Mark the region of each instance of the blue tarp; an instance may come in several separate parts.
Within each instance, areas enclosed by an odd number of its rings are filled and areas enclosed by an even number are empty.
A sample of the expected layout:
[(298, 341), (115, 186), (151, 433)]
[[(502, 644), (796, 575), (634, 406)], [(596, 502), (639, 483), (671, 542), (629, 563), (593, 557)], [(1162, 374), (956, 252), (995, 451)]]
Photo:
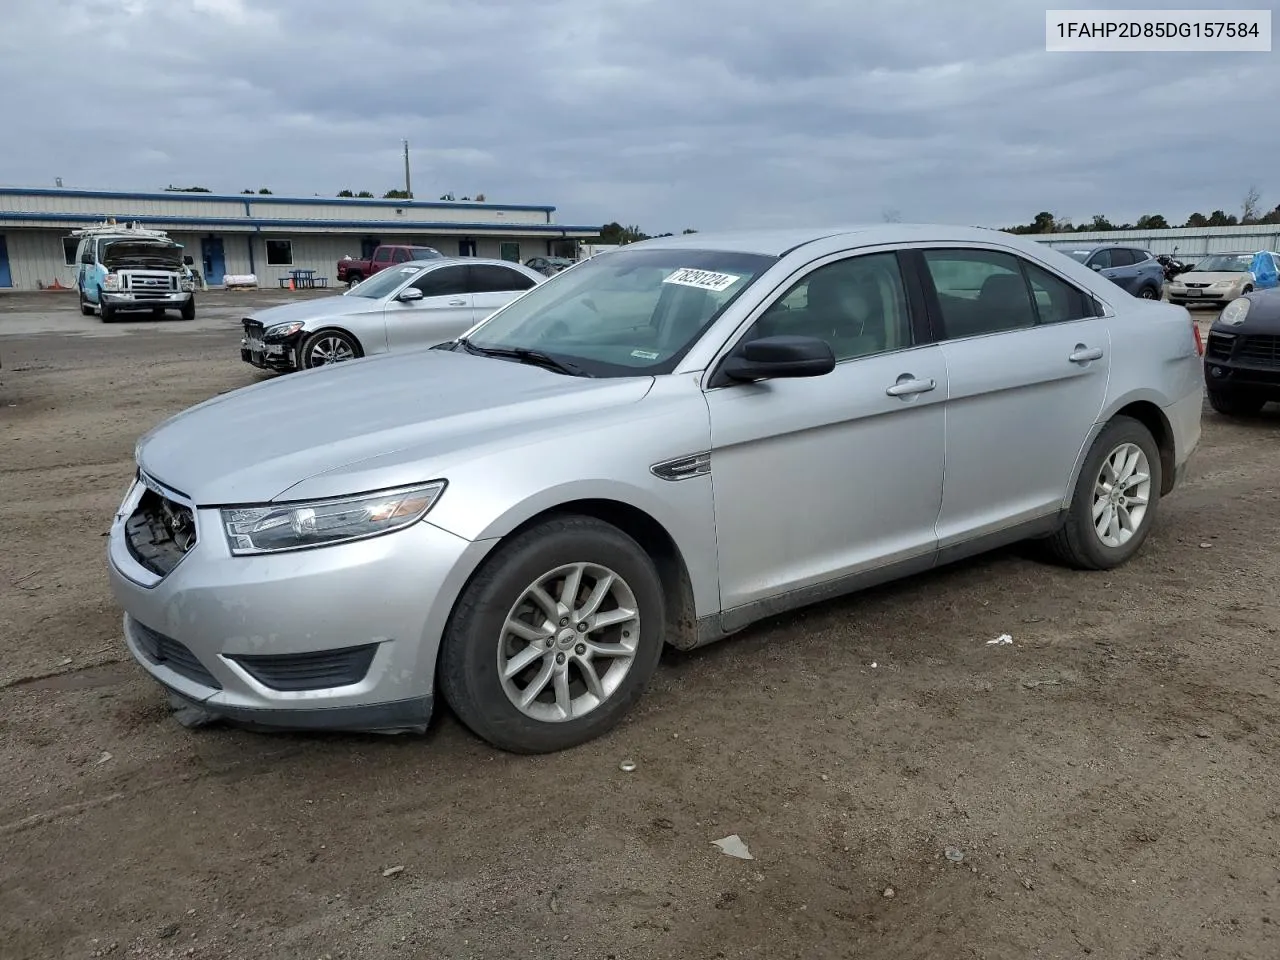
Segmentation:
[(1259, 251), (1254, 257), (1251, 266), (1251, 272), (1254, 277), (1254, 285), (1256, 289), (1268, 289), (1280, 285), (1280, 276), (1277, 272), (1275, 254), (1268, 251)]

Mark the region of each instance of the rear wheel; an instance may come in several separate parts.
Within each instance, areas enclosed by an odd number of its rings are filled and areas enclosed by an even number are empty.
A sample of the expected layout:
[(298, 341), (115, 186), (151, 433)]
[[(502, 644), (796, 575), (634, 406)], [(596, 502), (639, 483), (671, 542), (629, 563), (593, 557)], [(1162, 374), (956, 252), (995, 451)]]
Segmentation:
[(464, 590), (445, 630), (439, 659), (439, 683), (448, 703), (467, 728), (499, 748), (517, 753), (546, 753), (566, 749), (602, 735), (617, 724), (643, 692), (657, 666), (662, 648), (665, 612), (661, 583), (651, 559), (631, 537), (609, 524), (587, 517), (562, 517), (536, 525), (497, 549)]
[(347, 274), (346, 282), (349, 287), (353, 286), (359, 283), (363, 280), (363, 275), (358, 272), (351, 272)]
[(1153, 286), (1145, 286), (1140, 290), (1138, 295), (1141, 299), (1148, 300), (1157, 300), (1160, 296), (1160, 292)]
[(1214, 410), (1223, 415), (1243, 417), (1256, 415), (1260, 412), (1266, 401), (1262, 398), (1255, 395), (1236, 391), (1226, 391), (1207, 389), (1207, 394), (1210, 405)]
[(359, 348), (354, 338), (345, 332), (333, 330), (318, 331), (305, 340), (300, 351), (301, 366), (305, 369), (347, 361), (360, 356)]
[(1081, 569), (1109, 569), (1123, 564), (1137, 552), (1149, 534), (1159, 501), (1162, 479), (1159, 449), (1149, 430), (1141, 423), (1128, 417), (1118, 416), (1107, 425), (1095, 441), (1081, 469), (1066, 519), (1062, 527), (1048, 542), (1051, 552), (1063, 563)]

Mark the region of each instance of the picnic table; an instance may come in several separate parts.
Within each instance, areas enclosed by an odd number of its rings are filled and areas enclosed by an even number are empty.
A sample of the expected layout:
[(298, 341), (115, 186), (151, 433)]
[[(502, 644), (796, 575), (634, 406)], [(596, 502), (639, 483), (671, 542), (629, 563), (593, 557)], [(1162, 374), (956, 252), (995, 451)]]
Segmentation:
[(328, 277), (315, 277), (316, 270), (308, 268), (296, 268), (288, 270), (288, 277), (280, 278), (279, 283), (282, 288), (292, 285), (296, 289), (312, 289), (318, 287), (327, 288)]

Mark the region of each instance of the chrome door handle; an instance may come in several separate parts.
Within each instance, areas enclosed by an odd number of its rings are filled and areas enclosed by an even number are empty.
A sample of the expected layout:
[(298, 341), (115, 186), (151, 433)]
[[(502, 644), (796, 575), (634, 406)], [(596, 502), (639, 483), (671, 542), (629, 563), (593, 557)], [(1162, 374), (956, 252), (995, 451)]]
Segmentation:
[(466, 301), (462, 299), (456, 300), (450, 300), (447, 305), (456, 306), (462, 306), (466, 305)]
[(1082, 344), (1078, 344), (1074, 352), (1069, 356), (1069, 360), (1074, 363), (1085, 363), (1096, 360), (1101, 359), (1104, 351), (1100, 348), (1088, 348)]
[(893, 397), (904, 397), (932, 391), (937, 387), (934, 379), (915, 379), (906, 374), (893, 385), (886, 389), (886, 395)]

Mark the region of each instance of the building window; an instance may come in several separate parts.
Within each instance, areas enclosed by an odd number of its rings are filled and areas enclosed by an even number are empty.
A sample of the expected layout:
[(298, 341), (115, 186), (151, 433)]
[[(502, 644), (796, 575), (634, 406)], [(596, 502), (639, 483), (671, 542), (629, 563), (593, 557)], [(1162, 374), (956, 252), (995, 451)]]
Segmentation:
[(292, 244), (291, 240), (269, 239), (265, 241), (267, 264), (273, 266), (292, 266), (293, 262)]
[(500, 258), (506, 261), (515, 262), (520, 262), (520, 246), (518, 242), (502, 242), (500, 246)]
[(80, 241), (74, 237), (64, 237), (62, 240), (64, 255), (64, 264), (67, 266), (73, 266), (77, 265), (77, 261), (76, 256)]

